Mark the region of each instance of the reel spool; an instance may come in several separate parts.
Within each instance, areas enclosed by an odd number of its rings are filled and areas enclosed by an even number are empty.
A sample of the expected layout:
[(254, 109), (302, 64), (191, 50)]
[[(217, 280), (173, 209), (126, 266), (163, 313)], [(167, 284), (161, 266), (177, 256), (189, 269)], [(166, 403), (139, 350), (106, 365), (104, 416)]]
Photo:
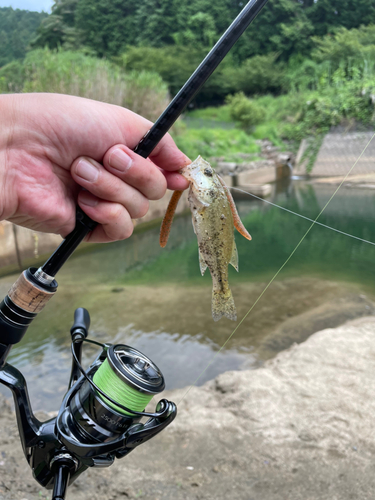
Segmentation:
[(158, 417), (163, 413), (150, 414), (143, 411), (154, 395), (161, 393), (165, 387), (164, 377), (158, 367), (146, 356), (135, 348), (121, 344), (110, 346), (103, 362), (88, 373), (81, 370), (86, 379), (83, 383), (70, 402), (71, 423), (79, 437), (87, 442), (102, 442), (104, 436), (106, 440), (117, 437), (131, 425), (139, 421), (143, 415)]

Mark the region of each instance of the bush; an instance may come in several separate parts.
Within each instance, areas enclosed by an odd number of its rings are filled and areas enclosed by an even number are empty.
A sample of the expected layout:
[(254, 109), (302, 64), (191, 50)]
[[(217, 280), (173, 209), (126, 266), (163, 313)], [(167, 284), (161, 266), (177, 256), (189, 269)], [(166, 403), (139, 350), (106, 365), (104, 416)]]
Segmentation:
[(263, 94), (271, 92), (275, 93), (280, 91), (284, 84), (284, 69), (282, 64), (275, 63), (278, 54), (270, 54), (266, 55), (258, 55), (244, 61), (240, 66), (236, 67), (232, 66), (227, 68), (224, 72), (224, 76), (230, 84), (230, 91), (243, 91), (246, 95)]
[(357, 29), (353, 29), (349, 30), (344, 27), (337, 28), (333, 35), (329, 34), (321, 38), (313, 37), (312, 39), (316, 47), (312, 54), (314, 60), (318, 62), (329, 61), (333, 64), (333, 70), (337, 69), (342, 61), (365, 61), (363, 60), (373, 61), (375, 57), (375, 25), (362, 26)]
[(17, 60), (11, 62), (0, 69), (0, 93), (18, 93), (22, 91), (24, 83), (25, 77), (25, 73), (23, 63)]
[(124, 106), (152, 120), (156, 119), (165, 108), (168, 102), (168, 94), (166, 86), (158, 74), (146, 72), (134, 72), (125, 73), (117, 66), (105, 60), (88, 56), (80, 52), (66, 51), (52, 51), (48, 49), (38, 49), (28, 53), (24, 63), (26, 76), (24, 92), (53, 92), (79, 96), (113, 104)]
[(241, 128), (246, 131), (249, 131), (254, 128), (254, 126), (262, 122), (265, 114), (265, 110), (254, 101), (252, 101), (245, 96), (243, 92), (238, 92), (237, 94), (227, 97), (226, 101), (229, 106), (230, 110), (230, 115), (233, 120), (238, 123)]

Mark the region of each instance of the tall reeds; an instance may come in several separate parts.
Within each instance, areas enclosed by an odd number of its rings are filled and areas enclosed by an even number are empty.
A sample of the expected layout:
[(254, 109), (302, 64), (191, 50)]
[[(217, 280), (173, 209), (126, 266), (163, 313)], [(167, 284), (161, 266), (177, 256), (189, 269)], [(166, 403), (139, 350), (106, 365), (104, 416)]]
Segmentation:
[(165, 108), (168, 102), (168, 93), (166, 85), (158, 74), (144, 71), (138, 72), (133, 71), (126, 73), (109, 61), (88, 56), (81, 52), (65, 51), (52, 51), (48, 49), (39, 49), (28, 53), (24, 62), (25, 78), (22, 92), (46, 92), (59, 93), (79, 96), (126, 107), (152, 120), (156, 119)]

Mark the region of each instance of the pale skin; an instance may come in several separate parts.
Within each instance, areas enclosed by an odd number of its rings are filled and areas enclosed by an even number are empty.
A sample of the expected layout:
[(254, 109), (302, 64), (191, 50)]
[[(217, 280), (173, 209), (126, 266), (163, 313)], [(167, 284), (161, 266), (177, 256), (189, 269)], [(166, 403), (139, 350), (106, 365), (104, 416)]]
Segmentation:
[(148, 120), (124, 108), (77, 97), (53, 94), (18, 94), (0, 96), (0, 220), (6, 220), (39, 231), (57, 233), (64, 237), (73, 230), (75, 223), (75, 208), (77, 203), (98, 225), (87, 239), (93, 242), (108, 242), (128, 238), (133, 232), (133, 220), (142, 217), (148, 212), (149, 200), (159, 200), (165, 193), (167, 188), (174, 190), (185, 190), (189, 182), (179, 174), (178, 170), (190, 163), (190, 159), (179, 150), (170, 136), (166, 135), (146, 160), (132, 151), (139, 141), (152, 125)]

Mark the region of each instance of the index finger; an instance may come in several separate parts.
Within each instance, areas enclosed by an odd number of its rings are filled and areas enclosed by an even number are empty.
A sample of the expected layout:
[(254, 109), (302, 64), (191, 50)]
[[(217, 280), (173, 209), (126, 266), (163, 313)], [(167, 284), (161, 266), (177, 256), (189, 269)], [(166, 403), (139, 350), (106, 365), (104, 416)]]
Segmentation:
[(178, 170), (191, 163), (191, 160), (181, 151), (177, 147), (175, 143), (170, 134), (166, 134), (151, 153), (149, 157), (155, 164), (164, 170), (170, 171), (174, 171)]

